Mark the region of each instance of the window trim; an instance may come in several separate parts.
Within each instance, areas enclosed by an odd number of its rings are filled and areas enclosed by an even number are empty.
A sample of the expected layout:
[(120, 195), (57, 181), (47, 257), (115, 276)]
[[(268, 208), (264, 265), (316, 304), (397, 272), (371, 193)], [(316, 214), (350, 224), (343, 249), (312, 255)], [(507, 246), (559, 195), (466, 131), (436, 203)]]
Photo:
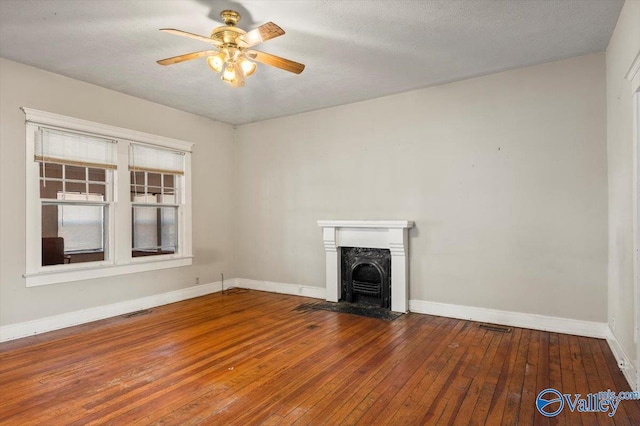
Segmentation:
[[(26, 270), (23, 276), (28, 287), (76, 281), (192, 265), (192, 249), (191, 167), (191, 157), (193, 143), (47, 112), (25, 107), (21, 107), (25, 114), (26, 142)], [(35, 131), (39, 126), (44, 126), (72, 132), (81, 132), (117, 141), (117, 167), (113, 172), (113, 193), (112, 208), (108, 209), (107, 235), (110, 256), (109, 260), (65, 265), (41, 267), (41, 201), (39, 189), (39, 163), (34, 161), (35, 149)], [(185, 168), (183, 179), (182, 202), (179, 214), (178, 253), (164, 255), (133, 258), (131, 254), (131, 211), (129, 167), (129, 146), (134, 143), (141, 143), (184, 152)]]

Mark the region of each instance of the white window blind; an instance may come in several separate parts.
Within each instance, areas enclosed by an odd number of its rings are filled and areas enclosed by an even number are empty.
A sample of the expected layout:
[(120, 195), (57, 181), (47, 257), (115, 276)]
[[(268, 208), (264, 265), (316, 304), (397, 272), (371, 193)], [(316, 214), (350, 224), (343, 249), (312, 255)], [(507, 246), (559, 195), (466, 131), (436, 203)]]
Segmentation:
[[(58, 204), (58, 236), (64, 238), (65, 244), (65, 252), (74, 251), (92, 250), (93, 251), (104, 250), (104, 217), (105, 213), (103, 205)], [(58, 199), (84, 201), (86, 200), (99, 202), (104, 201), (102, 195), (68, 194), (58, 194)]]
[(35, 161), (47, 162), (95, 167), (112, 169), (116, 168), (116, 158), (117, 154), (115, 141), (78, 133), (68, 132), (46, 128), (39, 128), (38, 137), (35, 138)]
[(184, 174), (184, 153), (182, 152), (153, 147), (137, 144), (131, 144), (129, 160), (129, 169), (133, 171), (145, 171), (180, 175)]

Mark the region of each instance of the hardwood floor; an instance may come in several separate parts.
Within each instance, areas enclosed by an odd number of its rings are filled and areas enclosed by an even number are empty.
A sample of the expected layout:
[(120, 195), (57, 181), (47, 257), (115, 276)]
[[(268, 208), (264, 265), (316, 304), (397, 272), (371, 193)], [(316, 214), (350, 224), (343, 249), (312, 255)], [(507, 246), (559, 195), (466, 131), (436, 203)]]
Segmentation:
[(566, 394), (630, 390), (604, 340), (514, 328), (507, 334), (478, 327), (478, 323), (410, 313), (391, 322), (326, 311), (298, 311), (294, 308), (313, 299), (243, 290), (233, 290), (156, 308), (144, 315), (118, 317), (0, 344), (0, 424), (84, 425), (89, 424), (205, 424), (228, 425), (384, 424), (401, 425), (436, 424), (543, 425), (640, 424), (640, 401), (622, 401), (612, 419), (604, 413), (577, 413), (565, 408), (557, 417), (547, 418), (538, 413), (534, 404), (539, 391), (552, 387)]

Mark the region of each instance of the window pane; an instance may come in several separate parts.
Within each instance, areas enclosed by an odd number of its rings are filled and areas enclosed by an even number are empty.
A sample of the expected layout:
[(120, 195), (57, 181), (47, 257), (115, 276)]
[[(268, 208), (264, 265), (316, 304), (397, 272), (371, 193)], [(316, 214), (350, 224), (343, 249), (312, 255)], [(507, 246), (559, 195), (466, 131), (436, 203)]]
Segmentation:
[(86, 194), (87, 192), (85, 183), (67, 182), (66, 183), (65, 188), (65, 192), (68, 193), (75, 193)]
[(58, 237), (58, 210), (57, 205), (42, 205), (42, 237), (47, 238)]
[(104, 169), (89, 168), (89, 180), (95, 182), (106, 182), (106, 170)]
[(65, 165), (65, 179), (70, 180), (82, 180), (82, 181), (86, 180), (86, 168), (84, 167)]
[(158, 229), (157, 209), (153, 207), (133, 207), (133, 248), (142, 250), (147, 249), (157, 248), (158, 244), (158, 236), (157, 227)]
[(105, 207), (101, 206), (47, 204), (42, 206), (42, 266), (70, 263), (76, 263), (100, 261), (105, 259), (104, 246), (104, 225)]
[(46, 182), (40, 179), (40, 197), (46, 199), (58, 199), (57, 194), (62, 191), (63, 187), (61, 181), (56, 181), (46, 180)]
[(45, 163), (43, 166), (43, 163), (39, 163), (40, 173), (40, 177), (53, 178), (62, 178), (62, 165), (53, 163)]
[(133, 172), (133, 171), (129, 174), (131, 174), (131, 185), (137, 185), (144, 186), (145, 182), (145, 172)]
[(134, 257), (174, 253), (177, 251), (177, 207), (133, 207), (133, 245), (132, 256)]
[(164, 208), (159, 208), (161, 217), (161, 244), (162, 250), (167, 250), (171, 252), (175, 252), (177, 247), (177, 208), (173, 207), (162, 207)]
[(65, 238), (65, 252), (89, 250), (94, 251), (103, 251), (104, 219), (104, 206), (66, 205), (58, 205), (58, 236)]
[(161, 175), (160, 173), (156, 173), (148, 172), (147, 175), (147, 180), (148, 178), (147, 184), (148, 186), (157, 187), (159, 188), (161, 185)]
[(89, 193), (93, 195), (97, 194), (100, 195), (101, 200), (106, 200), (106, 185), (96, 184), (90, 184), (89, 187)]
[(165, 174), (163, 178), (164, 178), (164, 184), (165, 190), (169, 188), (174, 188), (175, 186), (175, 182), (174, 184), (175, 178), (174, 180), (174, 175), (169, 174)]

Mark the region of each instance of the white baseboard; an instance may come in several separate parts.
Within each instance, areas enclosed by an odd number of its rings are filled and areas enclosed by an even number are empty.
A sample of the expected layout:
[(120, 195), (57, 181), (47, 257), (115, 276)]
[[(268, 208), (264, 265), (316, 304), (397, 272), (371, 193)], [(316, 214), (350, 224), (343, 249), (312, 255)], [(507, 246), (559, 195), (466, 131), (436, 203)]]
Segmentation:
[(468, 320), (491, 323), (524, 328), (599, 338), (607, 338), (608, 324), (603, 323), (532, 314), (484, 308), (416, 300), (409, 300), (409, 308), (411, 312)]
[(221, 291), (222, 287), (220, 282), (216, 282), (187, 288), (127, 301), (120, 302), (108, 305), (100, 306), (34, 320), (0, 327), (0, 342), (7, 341), (90, 322), (141, 310), (181, 301)]
[(637, 383), (637, 367), (635, 364), (627, 354), (609, 327), (606, 339), (608, 344), (614, 356), (619, 367), (630, 386), (630, 389), (636, 391), (640, 391), (640, 383)]
[(326, 299), (326, 290), (325, 288), (302, 285), (280, 283), (274, 282), (239, 278), (235, 278), (233, 285), (228, 285), (225, 281), (225, 288), (236, 287), (284, 294), (308, 297), (322, 299)]

